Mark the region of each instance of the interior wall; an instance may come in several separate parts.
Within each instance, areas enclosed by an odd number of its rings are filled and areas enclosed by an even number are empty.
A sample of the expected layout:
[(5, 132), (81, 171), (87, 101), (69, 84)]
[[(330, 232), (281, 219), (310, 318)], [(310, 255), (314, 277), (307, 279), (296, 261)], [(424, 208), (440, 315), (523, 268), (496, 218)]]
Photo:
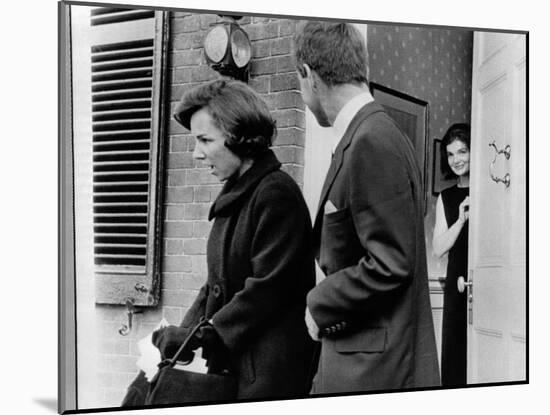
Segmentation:
[(444, 276), (446, 269), (446, 258), (438, 259), (433, 255), (431, 242), (435, 217), (436, 196), (432, 194), (433, 139), (442, 137), (450, 124), (458, 122), (470, 122), (471, 110), (472, 60), (473, 32), (468, 30), (446, 29), (369, 24), (367, 30), (369, 65), (369, 80), (415, 97), (428, 102), (429, 119), (427, 149), (427, 179), (428, 203), (425, 221), (429, 277), (433, 280)]

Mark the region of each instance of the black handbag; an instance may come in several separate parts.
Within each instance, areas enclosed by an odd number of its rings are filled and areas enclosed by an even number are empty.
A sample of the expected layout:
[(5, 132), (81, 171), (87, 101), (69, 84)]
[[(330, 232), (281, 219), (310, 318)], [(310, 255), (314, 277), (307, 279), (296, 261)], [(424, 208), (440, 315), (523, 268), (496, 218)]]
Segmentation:
[(152, 380), (145, 401), (145, 405), (178, 404), (183, 403), (214, 402), (231, 401), (236, 399), (237, 393), (237, 380), (234, 376), (210, 373), (202, 374), (174, 368), (178, 358), (183, 352), (191, 339), (200, 327), (208, 323), (207, 321), (203, 321), (193, 328), (189, 335), (172, 358), (163, 360), (159, 365), (159, 370)]

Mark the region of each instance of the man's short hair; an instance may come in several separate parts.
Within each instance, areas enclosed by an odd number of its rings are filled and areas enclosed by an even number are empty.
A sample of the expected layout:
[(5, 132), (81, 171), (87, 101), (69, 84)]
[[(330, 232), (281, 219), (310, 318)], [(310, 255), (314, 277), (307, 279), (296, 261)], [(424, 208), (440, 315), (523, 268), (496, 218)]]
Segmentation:
[(299, 28), (295, 37), (295, 51), (297, 63), (297, 68), (301, 75), (305, 75), (302, 65), (306, 64), (319, 75), (328, 86), (350, 83), (367, 83), (367, 52), (365, 44), (359, 31), (352, 24), (317, 21), (306, 21)]
[(208, 112), (216, 125), (225, 135), (225, 146), (239, 157), (255, 158), (269, 148), (276, 136), (276, 124), (266, 104), (254, 90), (242, 82), (224, 79), (220, 79), (199, 86), (185, 94), (176, 108), (174, 118), (186, 128), (190, 130), (190, 121), (193, 114), (203, 108), (207, 108)]

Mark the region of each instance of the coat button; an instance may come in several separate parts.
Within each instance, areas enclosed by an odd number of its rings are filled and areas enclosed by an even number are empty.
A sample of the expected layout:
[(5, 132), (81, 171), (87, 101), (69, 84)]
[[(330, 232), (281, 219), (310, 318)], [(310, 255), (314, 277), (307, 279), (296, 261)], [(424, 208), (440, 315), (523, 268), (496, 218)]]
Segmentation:
[(213, 294), (215, 298), (217, 298), (219, 297), (221, 293), (221, 289), (220, 285), (216, 284), (215, 284), (213, 288)]

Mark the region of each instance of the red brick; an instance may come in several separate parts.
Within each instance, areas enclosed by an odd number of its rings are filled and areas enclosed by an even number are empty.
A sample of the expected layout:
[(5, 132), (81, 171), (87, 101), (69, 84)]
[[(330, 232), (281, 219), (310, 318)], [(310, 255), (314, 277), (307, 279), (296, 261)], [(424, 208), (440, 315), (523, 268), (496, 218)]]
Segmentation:
[(101, 304), (97, 304), (95, 308), (96, 313), (99, 321), (118, 321), (120, 317), (120, 306), (116, 305)]
[(104, 393), (103, 396), (103, 404), (100, 406), (109, 407), (114, 406), (118, 406), (123, 398), (126, 390), (125, 388), (110, 388), (106, 389), (102, 389)]
[(187, 139), (187, 143), (188, 151), (192, 154), (195, 148), (195, 144), (196, 140), (195, 140), (194, 136), (188, 136)]
[(194, 192), (192, 187), (168, 187), (166, 195), (166, 203), (189, 203), (193, 202), (193, 196)]
[(191, 82), (202, 82), (212, 80), (219, 76), (217, 72), (212, 69), (207, 65), (202, 65), (200, 66), (191, 68)]
[(138, 322), (138, 324), (147, 324), (151, 323), (158, 324), (162, 317), (162, 311), (159, 307), (151, 309), (146, 309), (146, 312), (144, 312), (135, 316)]
[(253, 16), (252, 19), (252, 23), (265, 23), (269, 21), (271, 19), (268, 17)]
[(182, 186), (187, 184), (187, 180), (186, 179), (187, 175), (187, 171), (185, 170), (168, 170), (168, 186)]
[(170, 152), (186, 152), (188, 147), (187, 144), (188, 142), (187, 137), (183, 136), (174, 136), (170, 137), (170, 139), (171, 144), (170, 148)]
[(250, 73), (252, 76), (265, 75), (274, 74), (278, 71), (276, 65), (277, 63), (275, 58), (263, 58), (265, 59), (253, 60), (250, 65)]
[(274, 75), (271, 80), (271, 92), (277, 92), (285, 90), (299, 90), (299, 85), (297, 75), (294, 71), (290, 73)]
[(303, 168), (304, 167), (290, 164), (283, 164), (282, 169), (282, 170), (286, 172), (301, 186), (303, 185)]
[(195, 274), (202, 275), (206, 275), (207, 273), (207, 267), (206, 256), (201, 255), (191, 256), (192, 262), (192, 272)]
[(210, 202), (210, 198), (211, 194), (209, 187), (201, 186), (194, 188), (194, 202)]
[[(136, 341), (132, 341), (130, 347), (130, 355), (133, 356), (139, 357), (141, 355)], [(134, 376), (128, 382), (128, 384), (132, 381)]]
[(265, 57), (270, 56), (271, 45), (271, 41), (269, 40), (258, 40), (250, 43), (252, 43), (252, 56), (256, 59), (262, 58)]
[(182, 50), (172, 53), (171, 58), (171, 66), (176, 67), (199, 65), (203, 59), (202, 49), (197, 49), (195, 50)]
[(211, 196), (211, 201), (215, 201), (216, 199), (223, 187), (223, 185), (219, 185), (215, 186), (210, 186)]
[(119, 373), (113, 373), (113, 384), (112, 384), (114, 388), (126, 388), (136, 375), (138, 369), (136, 365), (136, 372), (134, 373), (129, 373), (125, 372)]
[(136, 361), (135, 357), (128, 356), (112, 355), (100, 355), (98, 361), (99, 370), (107, 371), (122, 372), (130, 372), (136, 370)]
[(278, 38), (280, 39), (275, 39), (272, 41), (271, 48), (271, 55), (275, 56), (276, 55), (285, 55), (290, 53), (291, 51), (292, 46), (292, 42), (291, 38)]
[(169, 129), (168, 133), (171, 135), (182, 135), (188, 133), (188, 130), (186, 129), (174, 119), (170, 117), (169, 124)]
[(277, 125), (278, 128), (290, 127), (299, 127), (303, 128), (303, 120), (300, 119), (304, 117), (302, 112), (295, 109), (285, 109), (281, 110), (273, 111), (272, 115), (276, 118)]
[(294, 57), (295, 56), (289, 55), (287, 56), (283, 56), (277, 57), (277, 73), (294, 72), (296, 71), (296, 61)]
[(168, 169), (188, 169), (194, 167), (194, 160), (191, 152), (182, 152), (180, 153), (171, 153), (168, 158)]
[(303, 149), (298, 147), (292, 147), (286, 146), (284, 147), (274, 147), (273, 149), (278, 158), (280, 162), (284, 164), (286, 163), (303, 165)]
[(184, 289), (193, 290), (198, 290), (205, 284), (206, 280), (206, 275), (200, 274), (191, 273), (187, 273), (183, 275), (184, 283)]
[(209, 235), (211, 228), (211, 222), (203, 221), (198, 221), (193, 223), (193, 237), (206, 237)]
[(183, 240), (177, 239), (169, 239), (167, 240), (166, 241), (166, 246), (165, 255), (180, 255), (184, 254), (184, 247)]
[(173, 15), (172, 23), (175, 23), (173, 22), (178, 20), (176, 19), (181, 19), (187, 16), (191, 15), (191, 13), (190, 12), (174, 11), (172, 17)]
[(191, 306), (199, 291), (193, 290), (161, 290), (161, 299), (163, 306), (171, 306), (180, 307), (187, 306), (187, 307)]
[(186, 67), (182, 68), (175, 68), (173, 71), (173, 83), (177, 84), (178, 83), (187, 83), (191, 82), (192, 72), (193, 67)]
[(303, 103), (300, 92), (295, 91), (284, 91), (282, 92), (274, 93), (267, 95), (267, 100), (271, 106), (274, 110), (279, 109), (298, 108), (303, 109)]
[(163, 281), (162, 282), (162, 289), (173, 290), (197, 290), (201, 288), (204, 284), (206, 280), (206, 276), (204, 275), (190, 273), (172, 272), (167, 272), (162, 274)]
[(279, 36), (285, 36), (294, 35), (296, 31), (296, 20), (293, 20), (285, 19), (280, 21), (279, 28)]
[(198, 49), (202, 49), (204, 37), (205, 33), (201, 31), (199, 32), (180, 34), (173, 36), (174, 39), (173, 44), (173, 49), (177, 51), (177, 50)]
[(166, 238), (187, 238), (192, 236), (193, 230), (193, 222), (169, 221), (165, 221), (164, 224), (164, 233), (163, 233)]
[(185, 256), (163, 256), (163, 263), (162, 270), (165, 272), (192, 272), (192, 261), (191, 257)]
[(253, 24), (247, 26), (246, 31), (251, 41), (262, 39), (268, 39), (277, 37), (279, 30), (279, 26), (278, 22), (267, 22), (269, 23)]
[(176, 19), (173, 23), (171, 29), (172, 34), (184, 33), (195, 32), (201, 29), (200, 15), (191, 15), (185, 17), (181, 19)]
[(187, 239), (189, 240), (184, 240), (183, 245), (184, 253), (187, 255), (201, 255), (206, 254), (206, 239)]
[(110, 354), (125, 355), (130, 355), (130, 345), (129, 340), (120, 338), (118, 339), (102, 338), (100, 344), (100, 353)]
[(212, 14), (201, 14), (200, 17), (200, 23), (201, 29), (208, 29), (215, 23), (216, 23), (219, 18), (216, 15)]
[(249, 81), (249, 86), (257, 92), (257, 93), (262, 94), (269, 92), (270, 84), (270, 77), (268, 76), (255, 76), (257, 77), (252, 76)]
[(172, 45), (174, 51), (193, 49), (194, 43), (193, 37), (187, 34), (181, 34), (179, 35), (173, 36), (173, 40)]
[(305, 132), (295, 127), (291, 127), (289, 128), (284, 128), (278, 129), (278, 133), (274, 144), (279, 145), (294, 145), (304, 147), (305, 143)]
[(161, 288), (163, 289), (180, 290), (185, 288), (184, 279), (184, 275), (188, 274), (181, 273), (163, 273), (162, 276)]
[[(184, 94), (202, 84), (202, 82), (196, 82), (192, 83), (179, 85), (173, 85), (171, 89), (172, 93), (171, 98), (172, 102), (171, 105), (175, 106), (181, 99)], [(189, 132), (182, 127), (181, 127), (184, 134)], [(178, 134), (171, 131), (170, 130), (170, 134)], [(172, 118), (170, 119), (174, 121), (174, 123), (179, 124)]]
[(165, 219), (168, 221), (174, 221), (183, 220), (184, 214), (185, 209), (183, 205), (168, 205), (170, 206), (165, 206)]
[(219, 180), (215, 176), (211, 174), (209, 169), (195, 169), (187, 171), (187, 183), (190, 185), (218, 184)]
[(207, 218), (210, 207), (209, 203), (195, 203), (191, 204), (187, 204), (185, 207), (185, 211), (184, 218), (187, 220), (203, 220)]

